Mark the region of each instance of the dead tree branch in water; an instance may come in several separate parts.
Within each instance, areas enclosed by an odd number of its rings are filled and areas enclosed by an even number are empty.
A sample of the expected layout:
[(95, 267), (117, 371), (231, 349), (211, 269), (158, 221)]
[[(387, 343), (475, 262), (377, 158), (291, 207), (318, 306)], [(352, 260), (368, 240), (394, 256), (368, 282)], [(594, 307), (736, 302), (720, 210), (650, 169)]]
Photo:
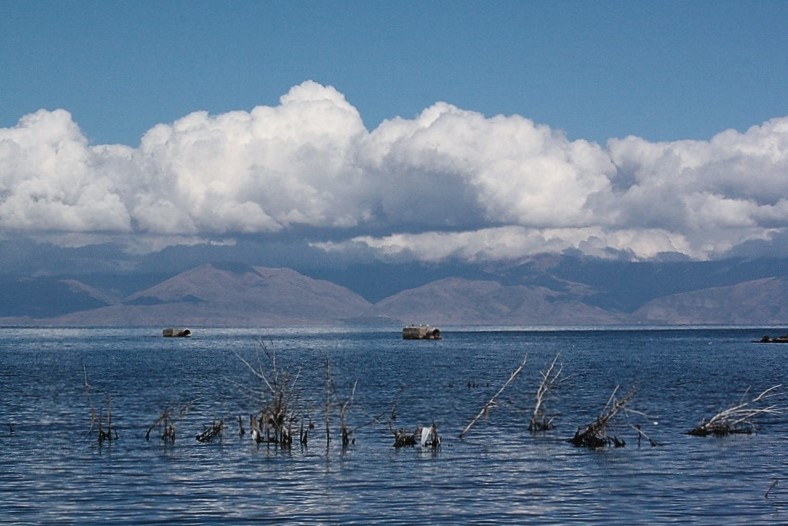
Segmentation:
[(93, 400), (91, 391), (92, 387), (89, 383), (87, 377), (86, 367), (83, 362), (84, 387), (84, 391), (90, 408), (90, 423), (89, 425), (88, 434), (91, 434), (93, 430), (93, 426), (97, 421), (97, 412)]
[(330, 361), (326, 357), (324, 370), (325, 380), (325, 390), (324, 413), (324, 421), (326, 441), (326, 449), (328, 450), (331, 440), (331, 434), (330, 430), (331, 420), (331, 368)]
[(99, 444), (102, 444), (104, 440), (117, 440), (119, 437), (117, 430), (112, 424), (112, 404), (111, 397), (107, 397), (106, 428), (104, 425), (102, 415), (99, 411), (98, 418), (98, 440)]
[(460, 434), (459, 437), (461, 439), (466, 435), (474, 424), (482, 417), (488, 415), (490, 409), (495, 405), (495, 401), (500, 394), (517, 378), (527, 362), (528, 358), (526, 354), (523, 361), (517, 369), (511, 373), (510, 377), (504, 384), (483, 407), (479, 413), (465, 428)]
[[(266, 358), (265, 362), (258, 357), (259, 366), (256, 368), (234, 350), (232, 352), (252, 373), (264, 385), (264, 392), (261, 409), (257, 414), (250, 417), (253, 439), (258, 443), (276, 444), (284, 448), (292, 447), (293, 435), (293, 425), (299, 420), (295, 408), (299, 393), (296, 387), (301, 372), (291, 374), (288, 370), (280, 368), (277, 363), (276, 350), (270, 350), (260, 338), (259, 343), (260, 349)], [(301, 441), (304, 442), (303, 433)]]
[(650, 437), (644, 432), (642, 430), (640, 424), (635, 424), (633, 427), (638, 434), (637, 439), (637, 444), (640, 448), (642, 438), (646, 439), (653, 448), (659, 445), (655, 440)]
[(783, 409), (776, 405), (768, 405), (764, 407), (758, 407), (761, 403), (772, 398), (777, 395), (777, 391), (782, 384), (770, 387), (751, 399), (743, 398), (740, 403), (730, 407), (701, 422), (698, 426), (687, 433), (694, 436), (724, 436), (732, 434), (751, 434), (755, 428), (754, 420), (759, 416), (771, 414), (780, 414)]
[(86, 367), (83, 363), (84, 386), (85, 394), (90, 406), (90, 421), (88, 433), (90, 435), (97, 424), (97, 438), (100, 445), (105, 440), (117, 440), (119, 437), (117, 430), (112, 424), (112, 404), (111, 397), (107, 396), (107, 410), (104, 416), (99, 409), (97, 410), (92, 397), (92, 386), (89, 384), (87, 376)]
[(213, 422), (204, 426), (204, 431), (196, 436), (196, 440), (200, 442), (212, 442), (216, 438), (222, 439), (221, 437), (224, 425), (224, 419), (220, 419), (218, 422), (216, 421)]
[(339, 406), (340, 431), (342, 439), (342, 446), (347, 447), (351, 442), (355, 443), (355, 438), (350, 439), (353, 432), (348, 426), (347, 421), (347, 414), (354, 401), (357, 382), (354, 382), (350, 395), (345, 400), (340, 400), (336, 391), (336, 386), (332, 383), (334, 390), (334, 395), (338, 400)]
[(324, 420), (326, 435), (326, 447), (330, 446), (331, 438), (330, 428), (331, 426), (331, 417), (335, 405), (339, 422), (339, 428), (341, 439), (343, 449), (355, 442), (355, 438), (352, 436), (355, 430), (350, 428), (348, 421), (349, 412), (355, 401), (355, 396), (358, 382), (354, 382), (349, 395), (345, 398), (341, 397), (333, 377), (330, 361), (326, 357), (325, 364), (325, 387)]
[(174, 408), (166, 408), (154, 422), (148, 428), (145, 435), (146, 440), (149, 440), (150, 434), (153, 429), (159, 429), (161, 432), (161, 439), (166, 443), (174, 444), (176, 437), (176, 423), (183, 419), (191, 408), (192, 402), (181, 408), (176, 414)]
[(578, 428), (575, 435), (570, 442), (577, 447), (585, 447), (594, 449), (608, 446), (623, 447), (626, 442), (613, 434), (607, 432), (618, 414), (626, 411), (627, 406), (635, 394), (635, 390), (631, 389), (624, 394), (621, 398), (616, 398), (616, 394), (619, 388), (618, 385), (611, 395), (602, 412), (594, 421), (583, 428)]
[(554, 425), (555, 416), (549, 416), (546, 411), (544, 404), (546, 399), (561, 379), (561, 375), (563, 368), (563, 364), (556, 365), (559, 355), (558, 353), (546, 370), (540, 372), (542, 379), (536, 391), (534, 408), (529, 423), (529, 431), (533, 433), (553, 429)]

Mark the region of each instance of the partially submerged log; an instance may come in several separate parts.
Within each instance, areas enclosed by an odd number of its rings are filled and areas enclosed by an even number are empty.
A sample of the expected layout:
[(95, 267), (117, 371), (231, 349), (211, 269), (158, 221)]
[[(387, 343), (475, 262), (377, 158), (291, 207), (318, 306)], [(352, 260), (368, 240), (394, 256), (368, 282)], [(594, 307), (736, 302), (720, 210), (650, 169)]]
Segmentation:
[(759, 405), (774, 397), (781, 385), (776, 385), (769, 388), (752, 398), (743, 398), (741, 402), (726, 409), (716, 414), (707, 420), (703, 420), (699, 425), (689, 431), (688, 434), (694, 436), (725, 436), (733, 434), (751, 434), (755, 429), (755, 419), (760, 416), (770, 414), (780, 414), (783, 409), (773, 404), (765, 406)]

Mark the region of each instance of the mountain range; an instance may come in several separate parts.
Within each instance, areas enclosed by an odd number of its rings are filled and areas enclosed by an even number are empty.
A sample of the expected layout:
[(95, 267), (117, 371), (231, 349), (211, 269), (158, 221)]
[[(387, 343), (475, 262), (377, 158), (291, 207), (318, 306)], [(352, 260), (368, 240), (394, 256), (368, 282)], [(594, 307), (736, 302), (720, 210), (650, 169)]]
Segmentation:
[[(456, 269), (453, 276), (432, 272), (434, 279), (408, 287), (380, 299), (364, 297), (362, 285), (352, 290), (354, 272), (347, 270), (335, 280), (319, 279), (289, 268), (272, 268), (237, 263), (205, 264), (150, 283), (128, 294), (121, 291), (144, 281), (138, 276), (92, 276), (6, 277), (0, 281), (0, 326), (136, 326), (243, 327), (422, 324), (458, 326), (600, 326), (623, 325), (730, 325), (779, 326), (788, 324), (788, 282), (784, 262), (766, 260), (705, 263), (675, 262), (640, 264), (549, 256), (494, 268)], [(375, 278), (386, 279), (386, 273), (368, 269), (358, 275), (360, 284)], [(388, 276), (404, 281), (403, 276), (389, 271)]]

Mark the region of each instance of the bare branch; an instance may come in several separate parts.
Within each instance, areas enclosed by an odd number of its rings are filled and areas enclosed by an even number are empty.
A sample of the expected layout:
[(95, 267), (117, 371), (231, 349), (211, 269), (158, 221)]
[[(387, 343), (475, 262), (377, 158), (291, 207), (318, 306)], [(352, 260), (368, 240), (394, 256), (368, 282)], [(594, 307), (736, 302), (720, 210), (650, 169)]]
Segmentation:
[(529, 423), (529, 431), (533, 432), (540, 431), (545, 431), (553, 428), (553, 422), (555, 417), (548, 417), (544, 407), (545, 400), (552, 390), (558, 384), (564, 365), (560, 365), (556, 370), (556, 364), (560, 354), (557, 354), (545, 371), (540, 372), (542, 379), (536, 391), (534, 408)]
[(517, 369), (511, 373), (510, 377), (498, 391), (483, 407), (479, 413), (465, 428), (460, 434), (459, 437), (461, 439), (466, 435), (475, 423), (489, 412), (490, 408), (494, 406), (496, 398), (517, 378), (527, 362), (528, 358), (526, 354), (523, 361)]
[(750, 399), (743, 398), (741, 402), (717, 413), (707, 420), (702, 421), (699, 425), (687, 433), (694, 436), (724, 436), (732, 434), (751, 434), (755, 428), (755, 419), (760, 416), (771, 414), (782, 414), (783, 408), (776, 405), (769, 405), (765, 407), (757, 407), (758, 404), (777, 395), (777, 390), (783, 386), (779, 384), (771, 387)]
[(570, 441), (574, 445), (578, 447), (598, 448), (610, 445), (617, 447), (623, 447), (625, 442), (614, 435), (608, 435), (608, 428), (617, 415), (622, 412), (626, 412), (626, 407), (634, 396), (635, 390), (631, 389), (624, 394), (621, 398), (615, 398), (620, 386), (616, 386), (606, 404), (602, 412), (594, 421), (583, 428), (578, 428), (575, 435)]

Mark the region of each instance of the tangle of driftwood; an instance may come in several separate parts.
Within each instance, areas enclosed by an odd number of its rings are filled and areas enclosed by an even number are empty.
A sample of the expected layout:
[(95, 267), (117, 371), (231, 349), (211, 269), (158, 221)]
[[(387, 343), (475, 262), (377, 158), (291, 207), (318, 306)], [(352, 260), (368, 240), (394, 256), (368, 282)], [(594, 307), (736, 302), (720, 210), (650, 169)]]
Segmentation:
[(620, 413), (626, 411), (627, 406), (635, 394), (635, 390), (631, 389), (624, 394), (621, 398), (615, 398), (619, 388), (618, 385), (614, 390), (600, 415), (592, 422), (586, 426), (578, 429), (570, 442), (577, 447), (585, 447), (595, 449), (611, 445), (617, 447), (621, 447), (625, 446), (625, 441), (614, 434), (610, 434), (608, 430), (616, 416)]
[(724, 436), (732, 434), (751, 434), (754, 430), (756, 417), (771, 414), (780, 414), (783, 409), (773, 404), (763, 407), (758, 407), (759, 404), (775, 396), (781, 384), (770, 387), (751, 399), (743, 398), (741, 402), (719, 412), (707, 420), (702, 421), (699, 425), (687, 432), (694, 436)]

